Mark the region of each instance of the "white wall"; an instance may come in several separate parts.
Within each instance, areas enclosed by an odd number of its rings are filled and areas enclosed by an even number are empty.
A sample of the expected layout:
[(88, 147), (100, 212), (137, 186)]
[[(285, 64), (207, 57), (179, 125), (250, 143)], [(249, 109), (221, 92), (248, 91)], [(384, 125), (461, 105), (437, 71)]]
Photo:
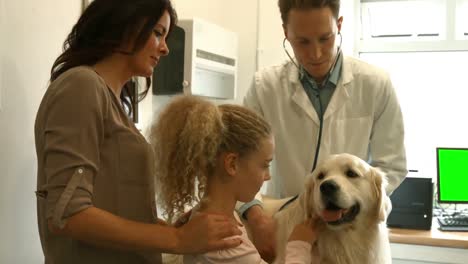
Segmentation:
[(2, 181), (0, 188), (0, 208), (1, 216), (0, 233), (2, 237), (0, 241), (0, 263), (44, 263), (37, 230), (35, 188), (36, 190), (36, 159), (33, 134), (33, 128), (36, 110), (47, 86), (51, 65), (60, 52), (62, 43), (78, 16), (81, 8), (81, 1), (77, 0), (70, 1), (56, 0), (0, 0), (0, 77), (1, 108), (0, 113), (0, 174)]

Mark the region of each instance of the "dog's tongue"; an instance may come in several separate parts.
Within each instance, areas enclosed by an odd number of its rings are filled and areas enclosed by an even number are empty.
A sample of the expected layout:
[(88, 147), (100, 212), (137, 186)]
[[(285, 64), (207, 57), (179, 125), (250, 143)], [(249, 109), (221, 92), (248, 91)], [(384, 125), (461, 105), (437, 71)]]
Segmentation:
[(328, 222), (332, 222), (337, 221), (343, 217), (347, 210), (343, 209), (337, 210), (328, 210), (326, 209), (322, 211), (322, 217), (324, 221)]

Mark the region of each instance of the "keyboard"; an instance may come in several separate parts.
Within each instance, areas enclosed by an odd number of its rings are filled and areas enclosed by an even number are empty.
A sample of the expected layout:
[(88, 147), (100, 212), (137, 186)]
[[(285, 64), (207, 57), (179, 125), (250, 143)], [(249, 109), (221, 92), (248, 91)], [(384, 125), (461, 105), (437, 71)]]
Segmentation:
[(443, 231), (468, 231), (468, 216), (438, 216), (437, 219), (439, 223), (439, 229)]

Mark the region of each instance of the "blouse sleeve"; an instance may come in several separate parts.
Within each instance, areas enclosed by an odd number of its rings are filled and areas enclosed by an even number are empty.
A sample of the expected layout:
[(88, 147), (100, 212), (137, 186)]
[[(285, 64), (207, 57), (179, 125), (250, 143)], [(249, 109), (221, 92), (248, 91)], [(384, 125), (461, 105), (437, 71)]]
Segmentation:
[(68, 75), (58, 82), (46, 101), (43, 136), (44, 172), (48, 183), (43, 187), (47, 193), (47, 209), (46, 214), (48, 219), (52, 219), (53, 224), (58, 227), (63, 228), (68, 217), (91, 206), (93, 193), (93, 182), (99, 167), (100, 149), (100, 143), (104, 135), (104, 122), (107, 102), (103, 87), (98, 77), (88, 70), (81, 70)]
[(286, 252), (286, 263), (289, 264), (310, 264), (311, 262), (311, 244), (303, 241), (291, 241), (287, 243)]

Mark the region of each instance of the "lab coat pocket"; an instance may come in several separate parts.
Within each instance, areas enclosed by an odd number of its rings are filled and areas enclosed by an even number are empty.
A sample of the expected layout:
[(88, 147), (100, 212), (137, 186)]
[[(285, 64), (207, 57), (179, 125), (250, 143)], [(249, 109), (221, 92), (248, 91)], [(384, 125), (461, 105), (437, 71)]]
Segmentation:
[(331, 130), (336, 134), (333, 135), (332, 142), (336, 149), (335, 149), (334, 153), (350, 153), (358, 156), (363, 159), (367, 159), (368, 149), (371, 135), (372, 127), (372, 119), (369, 115), (365, 117), (359, 117), (336, 120), (334, 125), (336, 129)]

